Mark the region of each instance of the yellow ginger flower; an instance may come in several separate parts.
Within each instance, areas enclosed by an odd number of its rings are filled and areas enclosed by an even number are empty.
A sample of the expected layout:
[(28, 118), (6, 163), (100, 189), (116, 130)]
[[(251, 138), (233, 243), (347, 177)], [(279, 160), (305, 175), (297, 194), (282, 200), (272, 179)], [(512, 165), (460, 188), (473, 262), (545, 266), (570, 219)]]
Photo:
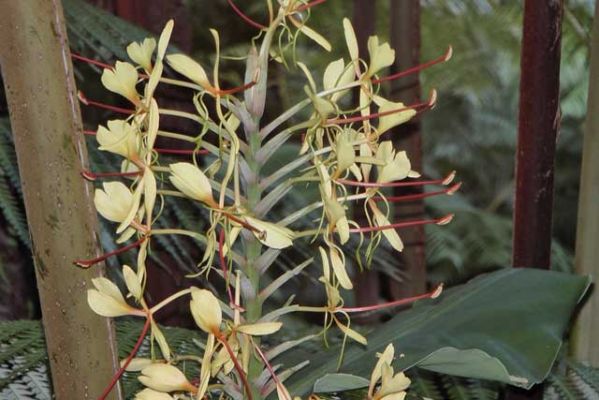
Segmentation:
[(89, 289), (87, 292), (87, 298), (90, 308), (99, 315), (106, 317), (116, 317), (128, 315), (143, 315), (143, 312), (132, 307), (126, 302), (118, 287), (112, 282), (105, 278), (101, 277), (92, 279), (92, 283), (96, 289)]
[(140, 103), (140, 97), (137, 91), (136, 87), (138, 79), (138, 73), (136, 69), (132, 64), (125, 62), (117, 61), (114, 69), (104, 69), (101, 79), (103, 85), (107, 89), (126, 98), (134, 104), (136, 105)]
[[(411, 382), (402, 372), (395, 374), (391, 364), (394, 357), (394, 348), (392, 344), (389, 344), (379, 358), (372, 372), (369, 386), (368, 395), (368, 400), (404, 400), (407, 394), (406, 390), (409, 386)], [(380, 387), (375, 391), (376, 386), (380, 379), (381, 383)]]
[(136, 63), (142, 67), (146, 72), (150, 73), (152, 70), (152, 56), (156, 47), (156, 40), (152, 38), (146, 38), (142, 43), (135, 42), (131, 43), (127, 48), (127, 53), (132, 61)]
[(138, 152), (139, 152), (141, 144), (141, 138), (136, 128), (132, 125), (122, 120), (112, 120), (107, 122), (107, 127), (101, 126), (98, 128), (96, 138), (99, 144), (100, 144), (99, 149), (120, 155), (130, 160), (138, 160), (139, 158)]

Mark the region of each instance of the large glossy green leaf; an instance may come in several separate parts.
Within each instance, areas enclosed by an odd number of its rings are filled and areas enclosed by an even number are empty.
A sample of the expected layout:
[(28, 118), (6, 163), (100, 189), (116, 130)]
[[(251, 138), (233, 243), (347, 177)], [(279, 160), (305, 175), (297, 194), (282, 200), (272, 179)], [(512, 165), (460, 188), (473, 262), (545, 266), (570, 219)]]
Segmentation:
[[(454, 375), (495, 380), (526, 388), (543, 381), (548, 374), (560, 348), (573, 311), (589, 285), (589, 279), (562, 273), (532, 269), (504, 269), (496, 272), (477, 277), (465, 285), (447, 290), (439, 299), (423, 301), (374, 330), (368, 337), (368, 347), (353, 345), (347, 349), (340, 372), (368, 377), (376, 359), (376, 353), (382, 352), (388, 343), (393, 342), (396, 350), (395, 368), (406, 369), (414, 366)], [(295, 353), (291, 358), (309, 359), (312, 364), (291, 378), (287, 383), (291, 392), (298, 395), (311, 392), (315, 381), (326, 374), (335, 372), (338, 348), (333, 347), (325, 351)]]

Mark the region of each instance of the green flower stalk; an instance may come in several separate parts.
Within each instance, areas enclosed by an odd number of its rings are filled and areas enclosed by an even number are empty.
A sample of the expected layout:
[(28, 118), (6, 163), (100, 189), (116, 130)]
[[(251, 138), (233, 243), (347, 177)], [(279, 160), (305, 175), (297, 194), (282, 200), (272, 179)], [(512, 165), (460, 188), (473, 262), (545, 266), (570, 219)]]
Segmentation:
[[(306, 98), (267, 124), (262, 118), (268, 105), (267, 86), (269, 65), (273, 62), (289, 63), (284, 47), (304, 35), (328, 52), (332, 47), (324, 37), (306, 25), (311, 8), (324, 1), (266, 0), (269, 24), (263, 25), (250, 19), (230, 0), (232, 9), (260, 32), (247, 57), (244, 85), (234, 88), (222, 89), (220, 81), (220, 39), (217, 31), (211, 30), (216, 49), (216, 61), (211, 70), (184, 54), (166, 54), (174, 22), (169, 20), (158, 41), (150, 38), (127, 46), (130, 62), (119, 61), (113, 66), (98, 63), (105, 68), (101, 79), (105, 88), (129, 100), (131, 109), (119, 108), (79, 97), (84, 104), (104, 108), (125, 116), (85, 133), (96, 138), (100, 149), (120, 156), (124, 160), (116, 172), (83, 172), (86, 179), (120, 178), (103, 184), (95, 192), (95, 207), (104, 218), (116, 224), (117, 243), (127, 244), (118, 250), (93, 260), (79, 260), (75, 263), (86, 268), (110, 256), (137, 248), (137, 264), (123, 267), (127, 293), (105, 278), (95, 281), (87, 296), (92, 310), (108, 318), (126, 315), (147, 319), (140, 340), (150, 330), (152, 347), (157, 346), (162, 356), (146, 360), (134, 359), (136, 347), (102, 397), (106, 396), (126, 367), (142, 372), (138, 379), (147, 388), (137, 394), (136, 399), (202, 399), (208, 393), (238, 399), (261, 399), (276, 391), (279, 399), (292, 400), (284, 380), (305, 365), (287, 366), (280, 372), (270, 364), (272, 358), (315, 336), (284, 342), (267, 352), (261, 347), (260, 337), (267, 335), (275, 337), (282, 326), (281, 316), (294, 312), (317, 312), (326, 316), (322, 336), (334, 327), (343, 337), (364, 345), (368, 339), (350, 327), (352, 313), (377, 310), (440, 295), (441, 287), (412, 299), (361, 308), (346, 308), (339, 290), (353, 287), (343, 247), (353, 234), (369, 240), (365, 255), (370, 258), (382, 238), (399, 252), (404, 246), (396, 229), (416, 225), (449, 223), (451, 216), (415, 221), (391, 221), (389, 203), (410, 199), (385, 196), (384, 187), (442, 184), (447, 188), (434, 193), (452, 195), (460, 186), (451, 184), (454, 174), (440, 180), (424, 181), (412, 168), (407, 153), (394, 148), (389, 131), (435, 105), (436, 93), (426, 102), (409, 105), (388, 100), (382, 94), (380, 84), (404, 75), (378, 76), (394, 62), (395, 51), (374, 36), (368, 40), (368, 64), (359, 53), (354, 31), (347, 18), (343, 23), (348, 57), (330, 62), (321, 78), (315, 78), (304, 63), (295, 63), (306, 77)], [(205, 250), (197, 269), (209, 279), (224, 279), (227, 293), (216, 293), (194, 286), (173, 294), (150, 308), (143, 299), (147, 282), (146, 261), (150, 244), (156, 235), (187, 235), (197, 240)], [(263, 275), (282, 250), (310, 238), (320, 238), (319, 278), (327, 295), (327, 304), (317, 308), (291, 303), (264, 316), (263, 303), (294, 276), (315, 262), (310, 258), (264, 287)], [(190, 296), (190, 312), (199, 329), (206, 334), (206, 343), (199, 353), (174, 356), (153, 316), (167, 304), (183, 296)], [(176, 227), (155, 229), (166, 196), (193, 201), (206, 210), (209, 220), (206, 231), (188, 231)], [(372, 399), (403, 399), (410, 380), (392, 370), (393, 347), (386, 349), (373, 373), (368, 397)], [(270, 211), (298, 184), (314, 186), (321, 199), (295, 211), (281, 221), (272, 220)], [(195, 106), (195, 114), (162, 108), (155, 94), (158, 85), (175, 85), (190, 91), (189, 101)], [(298, 157), (268, 176), (263, 173), (272, 156), (287, 140), (302, 135)], [(162, 130), (160, 117), (165, 115), (188, 119), (201, 126), (198, 136)], [(164, 165), (160, 155), (167, 153), (183, 156), (206, 154), (213, 163), (199, 166), (195, 159)], [(177, 365), (182, 356), (200, 363), (200, 377), (186, 377)], [(363, 227), (351, 219), (348, 208), (363, 201), (368, 224)], [(187, 149), (159, 149), (155, 145), (159, 136), (194, 145)], [(302, 218), (320, 214), (311, 228), (301, 229), (297, 223)], [(290, 127), (284, 124), (307, 109), (307, 119)], [(163, 77), (165, 62), (184, 80)], [(347, 110), (346, 105), (350, 92), (358, 92), (358, 102)], [(425, 68), (449, 59), (449, 53), (420, 67)]]

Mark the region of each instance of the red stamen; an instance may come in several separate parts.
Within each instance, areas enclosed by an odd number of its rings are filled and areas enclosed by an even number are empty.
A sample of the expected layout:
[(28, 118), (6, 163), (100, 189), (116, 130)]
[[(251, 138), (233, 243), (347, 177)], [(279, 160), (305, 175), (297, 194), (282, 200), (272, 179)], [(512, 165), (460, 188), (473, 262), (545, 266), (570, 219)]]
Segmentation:
[(73, 59), (81, 61), (104, 68), (110, 69), (114, 69), (114, 67), (106, 63), (91, 59), (80, 55), (75, 53), (71, 53), (71, 56)]
[(462, 184), (463, 183), (459, 182), (451, 187), (443, 190), (433, 192), (421, 193), (399, 196), (391, 196), (387, 197), (377, 196), (373, 197), (372, 200), (377, 201), (399, 202), (410, 201), (418, 200), (430, 197), (447, 194), (448, 195), (453, 195), (457, 191), (458, 191)]
[(429, 298), (433, 299), (438, 297), (441, 293), (443, 289), (443, 284), (440, 284), (436, 289), (428, 293), (416, 296), (376, 305), (357, 307), (346, 307), (338, 309), (337, 311), (342, 311), (348, 313), (352, 313), (383, 310), (382, 309), (395, 307), (403, 305), (410, 304), (416, 301)]
[(124, 114), (130, 115), (135, 113), (135, 110), (127, 109), (119, 107), (114, 106), (107, 104), (90, 100), (80, 91), (78, 91), (78, 97), (80, 101), (84, 104), (89, 106), (93, 106), (104, 109), (119, 113)]
[(90, 181), (94, 181), (99, 178), (112, 177), (126, 177), (137, 176), (141, 175), (141, 171), (123, 172), (113, 172), (95, 173), (85, 170), (80, 173), (84, 178)]
[(221, 342), (227, 351), (238, 373), (243, 384), (249, 400), (253, 400), (253, 398), (247, 377), (244, 372), (237, 358), (226, 340), (222, 335), (219, 334), (214, 336), (216, 336), (219, 342)]
[(189, 150), (185, 149), (172, 149), (158, 148), (154, 148), (155, 151), (162, 154), (170, 154), (187, 155), (196, 154), (200, 155), (209, 154), (209, 151), (204, 149), (198, 149), (194, 150), (190, 149)]
[(224, 255), (224, 243), (225, 235), (224, 229), (220, 229), (218, 246), (220, 266), (225, 280), (226, 288), (229, 299), (229, 304), (232, 306), (236, 306), (230, 286), (229, 282), (229, 278), (228, 267)]
[(98, 400), (104, 400), (108, 396), (111, 391), (123, 374), (131, 362), (134, 357), (137, 353), (148, 331), (151, 324), (151, 317), (149, 314), (146, 318), (146, 321), (140, 335), (131, 352), (119, 370), (115, 374), (112, 378), (108, 386), (98, 398)]
[(451, 183), (455, 177), (455, 171), (450, 172), (444, 179), (416, 181), (379, 183), (373, 182), (363, 182), (351, 180), (342, 179), (338, 179), (334, 182), (341, 184), (349, 186), (364, 187), (369, 188), (392, 187), (411, 187), (415, 186), (436, 185), (447, 185)]
[[(79, 55), (75, 53), (71, 53), (71, 57), (74, 59), (78, 60), (107, 69), (114, 70), (114, 68), (112, 65), (108, 64)], [(144, 74), (139, 74), (140, 77), (144, 79), (148, 79), (149, 77), (148, 75)]]
[(406, 221), (388, 225), (378, 226), (371, 226), (362, 228), (349, 228), (350, 233), (368, 233), (377, 231), (381, 231), (389, 229), (395, 229), (411, 227), (431, 224), (444, 225), (450, 222), (453, 218), (453, 214), (450, 214), (444, 217), (436, 219), (422, 220), (418, 220)]
[(252, 343), (254, 348), (264, 363), (271, 376), (273, 380), (277, 386), (282, 386), (282, 384), (280, 381), (273, 368), (264, 354), (258, 345), (252, 340)]
[(266, 29), (267, 27), (255, 21), (242, 12), (234, 3), (233, 0), (228, 0), (228, 3), (235, 13), (247, 23), (251, 26), (256, 28), (259, 29)]
[(135, 242), (120, 248), (96, 258), (88, 260), (76, 260), (72, 263), (83, 268), (88, 268), (98, 263), (103, 261), (112, 256), (120, 254), (134, 248), (138, 246), (146, 240), (148, 236), (144, 236)]
[(83, 134), (85, 135), (94, 136), (98, 133), (97, 132), (93, 130), (83, 130)]
[(216, 95), (228, 95), (237, 93), (242, 92), (249, 89), (258, 83), (255, 81), (253, 81), (248, 83), (241, 86), (229, 89), (225, 89), (215, 90), (214, 93)]
[(429, 101), (420, 103), (413, 104), (402, 108), (382, 112), (374, 113), (364, 116), (358, 116), (346, 118), (342, 118), (330, 119), (325, 122), (328, 124), (345, 124), (369, 120), (390, 115), (401, 112), (411, 110), (425, 110), (431, 108), (435, 104), (436, 100), (436, 91), (432, 90)]
[(296, 8), (295, 11), (297, 12), (301, 12), (305, 10), (313, 7), (323, 3), (327, 1), (328, 0), (315, 0), (310, 2)]
[(453, 51), (451, 46), (449, 46), (445, 54), (442, 56), (430, 61), (416, 66), (400, 72), (378, 79), (372, 80), (372, 83), (377, 84), (386, 81), (394, 80), (420, 71), (428, 68), (437, 64), (448, 61), (451, 57)]

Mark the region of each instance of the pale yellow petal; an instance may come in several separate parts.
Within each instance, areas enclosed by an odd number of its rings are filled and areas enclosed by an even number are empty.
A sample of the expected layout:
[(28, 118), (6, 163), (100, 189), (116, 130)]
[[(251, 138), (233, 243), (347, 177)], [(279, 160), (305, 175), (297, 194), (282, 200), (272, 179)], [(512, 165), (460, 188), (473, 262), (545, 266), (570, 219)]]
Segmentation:
[(138, 378), (141, 383), (154, 390), (161, 392), (165, 392), (189, 390), (192, 386), (183, 373), (177, 368), (171, 365), (165, 364), (153, 364), (143, 369), (140, 376)]
[(183, 54), (173, 54), (166, 57), (167, 61), (172, 68), (193, 82), (196, 83), (206, 89), (211, 87), (206, 73), (203, 67), (198, 62)]
[(138, 72), (132, 64), (124, 62), (117, 61), (114, 69), (104, 69), (101, 80), (105, 88), (126, 98), (135, 104), (139, 103), (139, 96), (136, 89), (136, 86), (138, 78)]
[(337, 279), (342, 288), (349, 290), (353, 288), (353, 285), (346, 270), (345, 265), (344, 258), (341, 252), (332, 246), (329, 251), (331, 263), (332, 268)]
[(105, 317), (117, 317), (131, 314), (134, 310), (124, 302), (121, 302), (106, 294), (94, 289), (89, 289), (87, 292), (87, 298), (90, 308), (96, 313)]
[(282, 323), (278, 322), (266, 322), (262, 323), (257, 323), (245, 325), (241, 325), (235, 328), (238, 331), (249, 335), (256, 336), (268, 335), (276, 332), (282, 327)]
[(129, 266), (125, 265), (123, 267), (123, 274), (124, 280), (128, 290), (135, 299), (140, 299), (142, 294), (142, 289), (140, 281), (136, 273)]
[(204, 173), (196, 166), (190, 163), (177, 163), (168, 165), (171, 172), (170, 181), (177, 189), (190, 198), (210, 204), (214, 202), (212, 195), (212, 189), (210, 185), (210, 182)]
[(261, 243), (271, 248), (278, 249), (286, 248), (292, 246), (294, 234), (290, 229), (275, 224), (250, 217), (245, 217), (246, 222), (252, 227), (257, 229), (259, 231), (251, 231)]
[(127, 53), (130, 59), (141, 67), (148, 72), (152, 70), (152, 58), (154, 51), (156, 48), (156, 40), (152, 38), (147, 38), (142, 42), (134, 42), (130, 44), (127, 48)]

